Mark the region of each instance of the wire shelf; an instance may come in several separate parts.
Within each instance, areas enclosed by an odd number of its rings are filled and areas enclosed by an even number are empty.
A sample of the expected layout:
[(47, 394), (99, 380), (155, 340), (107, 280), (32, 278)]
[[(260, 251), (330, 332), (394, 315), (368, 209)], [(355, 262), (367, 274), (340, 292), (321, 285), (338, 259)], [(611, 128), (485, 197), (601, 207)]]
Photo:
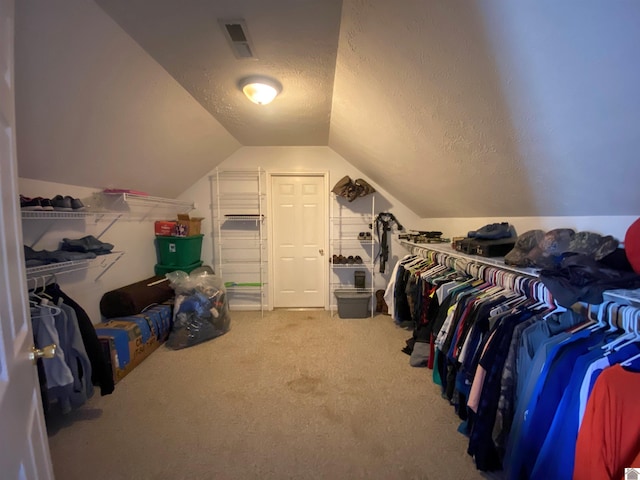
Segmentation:
[(77, 219), (84, 219), (90, 217), (96, 217), (96, 219), (110, 219), (122, 217), (122, 213), (118, 212), (99, 211), (95, 210), (73, 211), (32, 211), (22, 210), (21, 215), (22, 219), (46, 220)]
[(192, 202), (131, 193), (102, 192), (100, 194), (104, 202), (104, 208), (108, 210), (119, 211), (126, 211), (131, 212), (132, 210), (144, 208), (149, 212), (157, 209), (179, 213), (186, 213), (194, 209), (196, 205)]
[(507, 265), (504, 262), (504, 257), (484, 257), (467, 254), (457, 251), (449, 244), (420, 244), (403, 240), (400, 243), (408, 247), (412, 253), (431, 251), (445, 254), (452, 257), (483, 265), (491, 266), (532, 277), (539, 277), (538, 271), (533, 268), (520, 268)]
[(224, 216), (224, 221), (245, 221), (258, 222), (264, 220), (264, 215), (256, 214), (229, 214)]
[(111, 252), (110, 254), (100, 255), (92, 259), (86, 259), (54, 263), (45, 265), (26, 268), (27, 280), (34, 279), (37, 277), (46, 277), (52, 275), (57, 275), (66, 274), (78, 271), (86, 270), (90, 268), (102, 268), (102, 272), (94, 279), (97, 280), (123, 256), (124, 252)]

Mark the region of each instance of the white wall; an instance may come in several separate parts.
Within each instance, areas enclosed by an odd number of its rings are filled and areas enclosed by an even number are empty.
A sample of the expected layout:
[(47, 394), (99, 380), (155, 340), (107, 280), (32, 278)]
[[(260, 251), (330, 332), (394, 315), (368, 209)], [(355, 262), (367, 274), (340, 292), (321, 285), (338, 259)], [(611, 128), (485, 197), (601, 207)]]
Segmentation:
[[(464, 236), (471, 230), (475, 230), (489, 223), (506, 221), (512, 224), (519, 234), (531, 229), (550, 230), (554, 228), (572, 228), (578, 231), (590, 231), (606, 235), (612, 235), (622, 241), (627, 228), (637, 218), (630, 216), (534, 217), (512, 217), (496, 218), (490, 217), (421, 219), (404, 205), (357, 169), (329, 147), (242, 147), (218, 166), (222, 169), (243, 169), (260, 167), (269, 172), (322, 172), (326, 171), (330, 173), (330, 188), (345, 175), (355, 178), (363, 178), (371, 183), (376, 189), (376, 213), (383, 211), (393, 213), (406, 229), (437, 231), (443, 232), (443, 237)], [(202, 258), (206, 264), (211, 264), (214, 257), (211, 235), (212, 226), (209, 206), (211, 202), (209, 176), (214, 173), (214, 169), (184, 192), (180, 197), (189, 200), (195, 200), (198, 215), (206, 217), (202, 228), (206, 235), (203, 243)], [(384, 288), (393, 266), (407, 251), (397, 240), (398, 231), (394, 229), (391, 243), (389, 264), (384, 275), (376, 274), (376, 288)], [(370, 203), (354, 201), (351, 207), (358, 211), (369, 208)]]
[[(96, 282), (97, 269), (58, 275), (58, 280), (62, 288), (82, 305), (95, 323), (100, 322), (99, 301), (105, 292), (152, 276), (156, 258), (153, 221), (149, 219), (145, 221), (133, 220), (117, 221), (100, 239), (115, 245), (114, 250), (125, 251), (126, 255)], [(385, 211), (392, 212), (407, 229), (442, 231), (445, 237), (460, 236), (490, 223), (507, 221), (514, 225), (518, 233), (537, 228), (544, 230), (565, 227), (612, 235), (622, 241), (627, 228), (637, 217), (626, 216), (610, 217), (533, 217), (421, 219), (372, 181), (376, 191), (376, 212)], [(328, 147), (243, 147), (219, 166), (224, 169), (263, 168), (270, 172), (330, 172), (330, 188), (344, 175), (371, 181)], [(24, 220), (23, 225), (24, 244), (31, 245), (44, 231), (48, 232), (32, 247), (38, 249), (56, 250), (62, 238), (79, 238), (86, 235), (99, 235), (107, 225), (105, 221), (95, 224), (90, 216), (87, 220)], [(205, 217), (202, 228), (205, 235), (201, 256), (205, 264), (212, 264), (212, 255), (209, 175), (215, 173), (214, 169), (180, 195), (181, 199), (195, 202), (195, 209), (190, 215)], [(88, 207), (97, 189), (71, 185), (19, 178), (20, 193), (29, 197), (41, 196), (49, 198), (59, 194), (81, 198)], [(384, 275), (376, 274), (376, 288), (383, 288), (396, 261), (408, 252), (397, 242), (397, 231), (394, 231), (389, 264)], [(369, 207), (370, 203), (355, 201), (350, 206), (356, 210)], [(173, 218), (173, 214), (167, 214), (166, 218)]]
[[(376, 190), (375, 197), (376, 212), (392, 212), (404, 226), (410, 226), (419, 221), (418, 217), (377, 184), (373, 182), (331, 149), (327, 147), (242, 147), (218, 166), (222, 169), (244, 169), (260, 167), (271, 173), (281, 172), (291, 173), (314, 172), (329, 172), (329, 189), (333, 187), (338, 180), (347, 175), (353, 179), (362, 178), (370, 182)], [(206, 217), (202, 228), (206, 235), (203, 244), (202, 257), (206, 264), (211, 264), (214, 257), (211, 235), (212, 226), (210, 211), (203, 211), (211, 203), (209, 175), (215, 173), (213, 168), (210, 173), (201, 179), (183, 193), (179, 198), (195, 200), (198, 212)], [(364, 197), (349, 204), (342, 204), (349, 208), (353, 208), (356, 213), (370, 208), (369, 197)], [(384, 275), (376, 274), (376, 288), (384, 288), (392, 268), (388, 267)], [(390, 248), (390, 266), (394, 264), (399, 252), (405, 252), (395, 241)]]
[[(99, 308), (100, 299), (105, 292), (153, 276), (156, 257), (154, 242), (154, 221), (118, 220), (99, 240), (115, 245), (113, 251), (125, 251), (125, 255), (98, 280), (94, 281), (101, 270), (97, 268), (65, 274), (57, 274), (57, 279), (62, 289), (85, 309), (94, 323), (98, 323), (101, 319)], [(63, 238), (81, 238), (87, 235), (98, 236), (107, 226), (109, 221), (94, 222), (91, 216), (84, 220), (22, 220), (24, 244), (30, 246), (36, 250), (57, 250)], [(79, 198), (88, 206), (96, 189), (42, 181), (20, 178), (19, 183), (20, 193), (28, 197), (40, 197), (51, 198), (58, 194)], [(44, 236), (34, 244), (44, 231)]]

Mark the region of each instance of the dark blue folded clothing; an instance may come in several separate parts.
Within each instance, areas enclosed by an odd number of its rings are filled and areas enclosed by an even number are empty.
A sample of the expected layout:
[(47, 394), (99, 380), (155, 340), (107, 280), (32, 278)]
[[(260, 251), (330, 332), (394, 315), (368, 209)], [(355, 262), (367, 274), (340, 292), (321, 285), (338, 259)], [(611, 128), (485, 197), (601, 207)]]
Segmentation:
[(33, 267), (56, 263), (89, 259), (97, 258), (95, 252), (72, 252), (60, 250), (50, 251), (45, 250), (37, 251), (28, 246), (24, 246), (25, 262), (27, 267)]
[(506, 222), (496, 223), (486, 225), (477, 230), (468, 232), (468, 237), (482, 239), (498, 239), (515, 237), (515, 229)]
[(115, 246), (109, 243), (102, 242), (93, 236), (89, 235), (79, 239), (72, 239), (64, 238), (60, 248), (65, 251), (74, 252), (93, 252), (98, 255), (110, 253)]

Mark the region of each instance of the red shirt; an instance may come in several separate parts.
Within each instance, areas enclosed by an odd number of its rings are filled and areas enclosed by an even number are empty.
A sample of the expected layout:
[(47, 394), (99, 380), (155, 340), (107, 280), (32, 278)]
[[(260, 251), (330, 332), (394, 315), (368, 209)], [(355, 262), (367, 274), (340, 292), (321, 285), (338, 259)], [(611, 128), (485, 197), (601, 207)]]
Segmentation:
[(573, 480), (598, 480), (623, 478), (625, 467), (631, 467), (640, 449), (640, 373), (629, 371), (619, 365), (615, 365), (604, 370), (598, 378), (587, 403), (584, 417), (578, 435)]

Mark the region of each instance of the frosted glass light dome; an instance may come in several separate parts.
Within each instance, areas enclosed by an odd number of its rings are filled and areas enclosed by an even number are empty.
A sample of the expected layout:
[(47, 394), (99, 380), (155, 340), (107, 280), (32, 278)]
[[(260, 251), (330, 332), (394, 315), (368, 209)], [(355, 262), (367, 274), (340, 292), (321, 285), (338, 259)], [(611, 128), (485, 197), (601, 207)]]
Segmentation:
[(242, 90), (249, 100), (250, 100), (254, 103), (261, 105), (266, 105), (273, 101), (280, 92), (281, 88), (278, 83), (272, 80), (263, 78), (252, 77), (244, 80), (241, 84)]

